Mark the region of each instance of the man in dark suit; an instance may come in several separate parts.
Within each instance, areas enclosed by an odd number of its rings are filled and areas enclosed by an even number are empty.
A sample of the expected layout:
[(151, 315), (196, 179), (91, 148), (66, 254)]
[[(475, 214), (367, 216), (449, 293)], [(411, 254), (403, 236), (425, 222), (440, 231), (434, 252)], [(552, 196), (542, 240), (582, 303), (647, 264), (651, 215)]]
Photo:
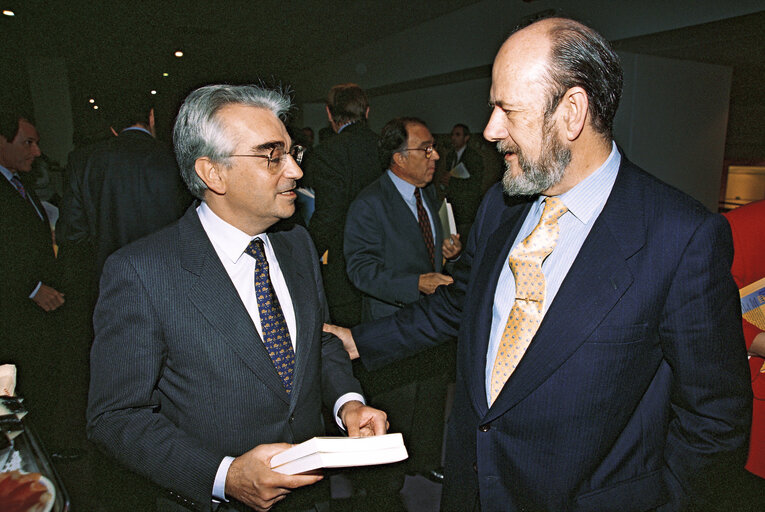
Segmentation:
[(482, 186), (484, 177), (482, 156), (468, 145), (471, 135), (467, 126), (463, 124), (456, 124), (453, 128), (450, 135), (452, 148), (446, 155), (442, 163), (447, 183), (445, 197), (452, 205), (458, 233), (466, 240), (482, 197)]
[(16, 363), (19, 374), (19, 393), (26, 398), (28, 407), (34, 413), (28, 419), (42, 428), (45, 440), (51, 440), (50, 434), (55, 425), (54, 396), (58, 382), (56, 376), (57, 344), (55, 322), (58, 308), (64, 304), (64, 294), (60, 292), (56, 274), (54, 249), (49, 221), (44, 208), (34, 190), (33, 183), (26, 179), (36, 158), (40, 156), (39, 136), (33, 124), (26, 118), (18, 114), (2, 112), (0, 116), (0, 201), (3, 205), (0, 220), (0, 263), (2, 267), (2, 291), (0, 295), (0, 317), (2, 321), (0, 332), (0, 363)]
[(433, 137), (424, 122), (415, 118), (396, 118), (386, 124), (381, 134), (380, 151), (382, 160), (388, 163), (389, 169), (363, 190), (350, 206), (345, 230), (344, 249), (348, 274), (354, 286), (363, 292), (362, 320), (368, 321), (392, 314), (402, 307), (418, 300), (421, 296), (432, 294), (438, 286), (452, 283), (452, 278), (442, 273), (444, 258), (454, 259), (462, 248), (458, 236), (445, 238), (438, 215), (439, 205), (434, 188), (431, 184), (439, 156), (433, 145)]
[(56, 235), (62, 248), (62, 256), (68, 258), (67, 251), (72, 250), (93, 259), (96, 280), (107, 257), (117, 249), (141, 237), (158, 230), (179, 218), (192, 200), (180, 177), (174, 157), (170, 149), (156, 139), (154, 108), (139, 95), (134, 98), (124, 97), (120, 106), (119, 135), (74, 153), (70, 159), (68, 171), (68, 186), (64, 193)]
[[(210, 511), (213, 498), (232, 501), (220, 507), (240, 508), (242, 504), (266, 511), (292, 490), (321, 480), (320, 475), (281, 475), (270, 470), (270, 458), (293, 444), (324, 433), (322, 403), (333, 411), (336, 421), (353, 436), (385, 433), (385, 414), (364, 405), (346, 353), (338, 339), (321, 333), (321, 323), (328, 318), (317, 257), (307, 232), (299, 226), (285, 232), (265, 233), (270, 226), (294, 213), (295, 184), (302, 174), (296, 162), (301, 156), (300, 146), (293, 146), (280, 117), (289, 109), (289, 100), (278, 92), (253, 86), (213, 85), (192, 92), (181, 107), (174, 129), (175, 150), (184, 180), (201, 203), (194, 204), (179, 221), (114, 253), (105, 263), (94, 321), (96, 335), (92, 350), (88, 424), (89, 437), (124, 464), (170, 491), (182, 506)], [(309, 508), (298, 492), (277, 509)], [(168, 510), (171, 504), (160, 498), (157, 509)]]
[[(617, 56), (600, 34), (572, 20), (553, 18), (535, 23), (510, 35), (494, 61), (490, 98), (493, 110), (483, 136), (496, 143), (505, 160), (504, 190), (495, 185), (484, 199), (454, 275), (454, 283), (393, 316), (353, 330), (362, 361), (372, 369), (452, 335), (458, 336), (456, 397), (448, 425), (443, 510), (518, 511), (522, 510), (635, 511), (718, 510), (709, 491), (739, 472), (745, 461), (751, 401), (737, 290), (729, 271), (732, 255), (730, 231), (723, 220), (692, 199), (634, 166), (617, 149), (610, 133), (621, 90), (622, 72)], [(527, 200), (509, 206), (506, 196), (527, 195)]]
[(368, 100), (363, 90), (354, 83), (335, 85), (329, 92), (326, 108), (328, 117), (333, 129), (337, 134), (316, 147), (307, 163), (306, 170), (315, 193), (315, 209), (310, 221), (309, 230), (318, 252), (324, 259), (322, 270), (332, 321), (340, 325), (351, 326), (360, 322), (361, 296), (347, 278), (345, 260), (343, 256), (343, 236), (348, 208), (360, 191), (378, 177), (382, 171), (377, 150), (377, 136), (367, 125), (369, 110)]
[[(444, 239), (438, 213), (439, 205), (434, 188), (431, 184), (439, 156), (434, 147), (433, 137), (423, 120), (415, 118), (396, 118), (385, 124), (380, 137), (380, 152), (382, 161), (388, 162), (389, 169), (361, 192), (351, 205), (346, 224), (344, 243), (348, 274), (352, 282), (363, 293), (362, 319), (367, 321), (387, 316), (435, 291), (438, 286), (450, 284), (453, 279), (442, 272), (444, 258), (455, 259), (461, 250), (459, 235)], [(406, 465), (411, 472), (426, 472), (440, 468), (444, 411), (447, 387), (451, 374), (449, 362), (453, 361), (452, 346), (446, 345), (418, 355), (394, 367), (365, 375), (362, 380), (372, 403), (385, 409), (391, 415), (393, 428), (402, 432), (410, 448), (410, 459)], [(395, 481), (402, 485), (403, 472)]]

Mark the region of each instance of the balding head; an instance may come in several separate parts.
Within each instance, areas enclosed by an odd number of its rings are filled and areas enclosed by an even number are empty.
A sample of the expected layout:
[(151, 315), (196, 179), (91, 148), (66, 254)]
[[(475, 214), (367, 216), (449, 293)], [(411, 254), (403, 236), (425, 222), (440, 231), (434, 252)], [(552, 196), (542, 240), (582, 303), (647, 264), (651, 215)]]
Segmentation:
[(580, 87), (588, 94), (590, 121), (594, 130), (605, 138), (612, 139), (613, 120), (619, 104), (623, 83), (623, 74), (619, 59), (605, 38), (590, 28), (573, 20), (562, 18), (549, 18), (535, 23), (514, 33), (504, 43), (495, 60), (495, 69), (517, 61), (518, 53), (526, 53), (528, 77), (547, 87), (545, 111), (547, 115), (554, 111), (566, 91), (574, 87)]
[(484, 132), (485, 139), (498, 143), (498, 149), (504, 156), (507, 170), (503, 181), (507, 194), (561, 193), (569, 189), (599, 166), (611, 150), (613, 120), (621, 92), (622, 76), (618, 58), (601, 36), (584, 25), (569, 19), (551, 18), (534, 23), (512, 34), (501, 47), (494, 61), (490, 101), (494, 109)]

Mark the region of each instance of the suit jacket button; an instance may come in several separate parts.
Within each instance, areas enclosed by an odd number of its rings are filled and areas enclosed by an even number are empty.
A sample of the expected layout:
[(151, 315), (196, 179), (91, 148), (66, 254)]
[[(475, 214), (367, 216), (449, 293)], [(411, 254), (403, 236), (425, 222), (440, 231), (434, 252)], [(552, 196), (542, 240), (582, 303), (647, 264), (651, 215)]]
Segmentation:
[(479, 426), (479, 430), (482, 432), (486, 432), (490, 430), (491, 427), (490, 424), (484, 424)]

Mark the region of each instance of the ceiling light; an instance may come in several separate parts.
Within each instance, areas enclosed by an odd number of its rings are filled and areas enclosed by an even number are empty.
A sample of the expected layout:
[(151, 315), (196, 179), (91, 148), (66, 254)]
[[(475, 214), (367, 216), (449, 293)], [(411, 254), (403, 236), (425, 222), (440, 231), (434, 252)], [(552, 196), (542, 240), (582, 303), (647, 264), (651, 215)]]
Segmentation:
[(89, 99), (89, 103), (93, 104), (95, 103), (95, 99), (91, 98)]
[(165, 72), (163, 73), (162, 74), (163, 77), (168, 77), (169, 75), (169, 73)]
[(15, 12), (11, 10), (6, 9), (2, 11), (2, 14), (6, 16), (11, 17), (15, 16)]
[(99, 108), (98, 105), (93, 105), (93, 109), (96, 110), (100, 109)]
[(179, 50), (174, 53), (175, 56), (179, 58), (184, 56), (182, 55), (184, 55), (182, 51)]
[(157, 93), (157, 91), (156, 90), (152, 90), (149, 92), (153, 95), (156, 95)]

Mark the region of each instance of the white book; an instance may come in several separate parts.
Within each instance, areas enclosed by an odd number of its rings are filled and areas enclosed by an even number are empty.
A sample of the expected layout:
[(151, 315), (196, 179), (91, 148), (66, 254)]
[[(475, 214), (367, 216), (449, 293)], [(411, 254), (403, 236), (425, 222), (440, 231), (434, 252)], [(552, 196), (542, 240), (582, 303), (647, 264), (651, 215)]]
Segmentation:
[(285, 474), (297, 474), (321, 468), (330, 468), (364, 466), (397, 462), (406, 459), (408, 456), (401, 433), (395, 433), (378, 436), (366, 437), (316, 437), (297, 445), (274, 456), (271, 460), (271, 468), (275, 471)]
[(452, 206), (446, 199), (444, 199), (439, 209), (439, 217), (442, 227), (443, 236), (445, 240), (452, 234), (457, 234), (456, 224), (455, 221)]

